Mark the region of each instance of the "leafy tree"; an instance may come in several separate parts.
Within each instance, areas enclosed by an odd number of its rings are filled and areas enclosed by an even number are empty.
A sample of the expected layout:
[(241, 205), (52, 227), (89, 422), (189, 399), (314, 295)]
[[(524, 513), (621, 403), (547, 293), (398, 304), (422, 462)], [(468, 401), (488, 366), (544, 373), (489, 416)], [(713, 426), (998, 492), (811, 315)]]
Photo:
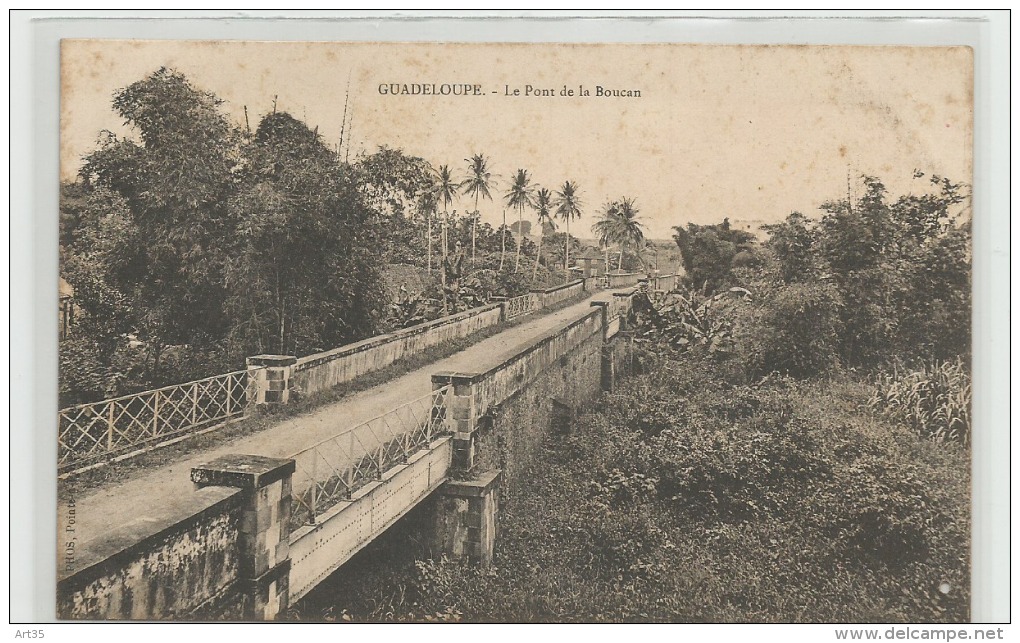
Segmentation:
[(478, 201), (480, 196), (491, 201), (490, 189), (496, 185), (491, 172), (487, 169), (488, 161), (483, 154), (475, 154), (469, 159), (465, 159), (469, 165), (468, 177), (460, 184), (467, 196), (474, 196), (475, 204), (472, 221), (471, 258), (473, 265), (476, 259), (476, 230), (479, 217)]
[(100, 148), (88, 156), (80, 174), (87, 188), (110, 190), (126, 199), (131, 225), (145, 242), (139, 249), (143, 257), (130, 269), (115, 274), (116, 288), (131, 300), (135, 313), (133, 321), (152, 354), (153, 370), (158, 370), (160, 354), (168, 344), (203, 344), (224, 335), (229, 324), (221, 304), (227, 297), (222, 277), (229, 238), (224, 232), (232, 228), (226, 202), (235, 188), (233, 169), (237, 163), (238, 135), (219, 110), (220, 100), (210, 93), (194, 88), (183, 75), (163, 67), (151, 75), (116, 92), (112, 106), (139, 135), (141, 140), (121, 139), (108, 133)]
[(515, 274), (518, 271), (524, 236), (523, 225), (523, 212), (526, 207), (534, 207), (534, 189), (527, 171), (523, 169), (518, 169), (510, 188), (505, 196), (508, 207), (518, 210), (518, 229), (519, 239), (514, 269)]
[(241, 189), (230, 205), (238, 222), (234, 237), (237, 241), (225, 278), (232, 294), (228, 301), (232, 318), (238, 320), (230, 336), (248, 351), (306, 354), (338, 345), (373, 332), (380, 309), (376, 286), (380, 256), (372, 249), (378, 246), (369, 223), (380, 215), (367, 207), (352, 177), (313, 131), (289, 114), (278, 112), (263, 117), (252, 143), (244, 148), (246, 163), (240, 175)]
[(557, 193), (555, 202), (557, 215), (561, 220), (565, 221), (566, 227), (566, 239), (564, 255), (564, 269), (567, 274), (567, 279), (569, 279), (570, 273), (569, 274), (570, 220), (579, 218), (582, 214), (581, 205), (576, 183), (567, 180)]
[[(847, 361), (856, 364), (882, 362), (892, 354), (928, 354), (946, 359), (969, 351), (970, 307), (969, 228), (958, 225), (950, 210), (968, 199), (966, 187), (938, 176), (928, 178), (936, 193), (904, 196), (889, 204), (885, 187), (877, 178), (864, 176), (865, 191), (855, 204), (848, 200), (823, 203), (824, 215), (814, 228), (815, 243), (830, 278), (837, 284), (844, 300), (842, 354)], [(923, 173), (915, 173), (915, 178), (923, 178)]]
[(710, 293), (733, 281), (731, 271), (735, 257), (741, 252), (751, 248), (755, 236), (747, 232), (731, 228), (727, 217), (722, 224), (702, 226), (690, 223), (685, 228), (675, 225), (673, 237), (680, 249), (686, 274), (695, 286)]
[(373, 225), (378, 228), (381, 245), (387, 263), (404, 261), (409, 248), (418, 244), (412, 239), (417, 232), (416, 220), (421, 220), (425, 225), (425, 244), (428, 249), (427, 269), (431, 271), (431, 219), (434, 213), (433, 195), (431, 190), (433, 170), (428, 162), (421, 158), (405, 154), (402, 150), (381, 146), (374, 154), (361, 156), (351, 169), (356, 175), (355, 179), (367, 206), (375, 212)]
[(782, 279), (787, 283), (810, 280), (816, 278), (819, 273), (818, 258), (814, 248), (814, 236), (809, 224), (809, 219), (799, 212), (793, 212), (781, 223), (763, 226), (763, 230), (768, 233), (769, 237), (765, 244), (780, 260)]

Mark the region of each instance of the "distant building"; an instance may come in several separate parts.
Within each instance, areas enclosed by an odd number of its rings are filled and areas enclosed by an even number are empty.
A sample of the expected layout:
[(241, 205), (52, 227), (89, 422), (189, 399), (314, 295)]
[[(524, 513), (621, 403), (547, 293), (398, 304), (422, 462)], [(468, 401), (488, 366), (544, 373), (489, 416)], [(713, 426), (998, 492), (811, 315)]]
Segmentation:
[[(580, 270), (583, 277), (596, 276), (605, 273), (606, 256), (604, 252), (597, 249), (591, 246), (586, 246), (581, 252), (574, 257), (577, 263), (577, 268)], [(611, 267), (618, 258), (619, 251), (609, 251), (609, 261)]]

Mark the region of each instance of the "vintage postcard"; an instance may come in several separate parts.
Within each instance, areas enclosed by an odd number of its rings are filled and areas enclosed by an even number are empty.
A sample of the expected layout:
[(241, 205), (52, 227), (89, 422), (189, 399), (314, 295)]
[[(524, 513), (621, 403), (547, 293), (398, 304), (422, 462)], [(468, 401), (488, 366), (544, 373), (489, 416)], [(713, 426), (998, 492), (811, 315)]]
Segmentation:
[(974, 56), (969, 47), (757, 46), (665, 44), (512, 44), (66, 40), (61, 43), (60, 227), (57, 614), (63, 620), (417, 622), (962, 623), (970, 618), (971, 264)]

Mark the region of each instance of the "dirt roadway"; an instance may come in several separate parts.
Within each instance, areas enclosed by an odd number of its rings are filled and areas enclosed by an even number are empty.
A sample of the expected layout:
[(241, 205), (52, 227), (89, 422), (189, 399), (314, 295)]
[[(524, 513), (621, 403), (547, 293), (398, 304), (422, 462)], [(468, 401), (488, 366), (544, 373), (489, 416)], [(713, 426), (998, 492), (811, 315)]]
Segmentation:
[[(194, 490), (189, 475), (192, 468), (222, 455), (241, 454), (286, 457), (329, 437), (387, 412), (402, 404), (426, 395), (431, 391), (431, 374), (441, 371), (474, 371), (482, 364), (493, 364), (495, 359), (516, 353), (516, 347), (555, 328), (563, 326), (588, 311), (592, 300), (604, 300), (612, 291), (602, 291), (580, 302), (548, 314), (538, 315), (452, 355), (377, 386), (354, 394), (305, 414), (287, 419), (254, 435), (245, 436), (203, 451), (195, 452), (176, 462), (122, 482), (94, 489), (74, 499), (74, 531), (81, 560), (88, 559), (89, 543), (113, 530), (131, 523), (139, 524), (151, 521), (153, 514), (165, 514), (179, 505), (185, 506)], [(58, 534), (65, 534), (69, 512), (58, 506)], [(59, 548), (58, 559), (62, 559), (63, 550)], [(63, 565), (58, 563), (58, 572), (63, 571)]]

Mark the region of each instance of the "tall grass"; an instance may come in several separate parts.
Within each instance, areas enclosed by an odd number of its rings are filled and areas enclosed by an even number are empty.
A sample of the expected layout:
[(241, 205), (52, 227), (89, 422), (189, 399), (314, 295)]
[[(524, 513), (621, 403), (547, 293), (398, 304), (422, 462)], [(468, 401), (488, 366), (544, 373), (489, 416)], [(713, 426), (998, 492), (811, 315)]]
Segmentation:
[(936, 442), (957, 442), (969, 447), (971, 436), (970, 409), (971, 405), (971, 389), (970, 374), (966, 364), (961, 358), (951, 361), (935, 361), (925, 364), (920, 369), (901, 371), (898, 367), (877, 377), (874, 392), (868, 402), (868, 406), (907, 426), (922, 436)]

